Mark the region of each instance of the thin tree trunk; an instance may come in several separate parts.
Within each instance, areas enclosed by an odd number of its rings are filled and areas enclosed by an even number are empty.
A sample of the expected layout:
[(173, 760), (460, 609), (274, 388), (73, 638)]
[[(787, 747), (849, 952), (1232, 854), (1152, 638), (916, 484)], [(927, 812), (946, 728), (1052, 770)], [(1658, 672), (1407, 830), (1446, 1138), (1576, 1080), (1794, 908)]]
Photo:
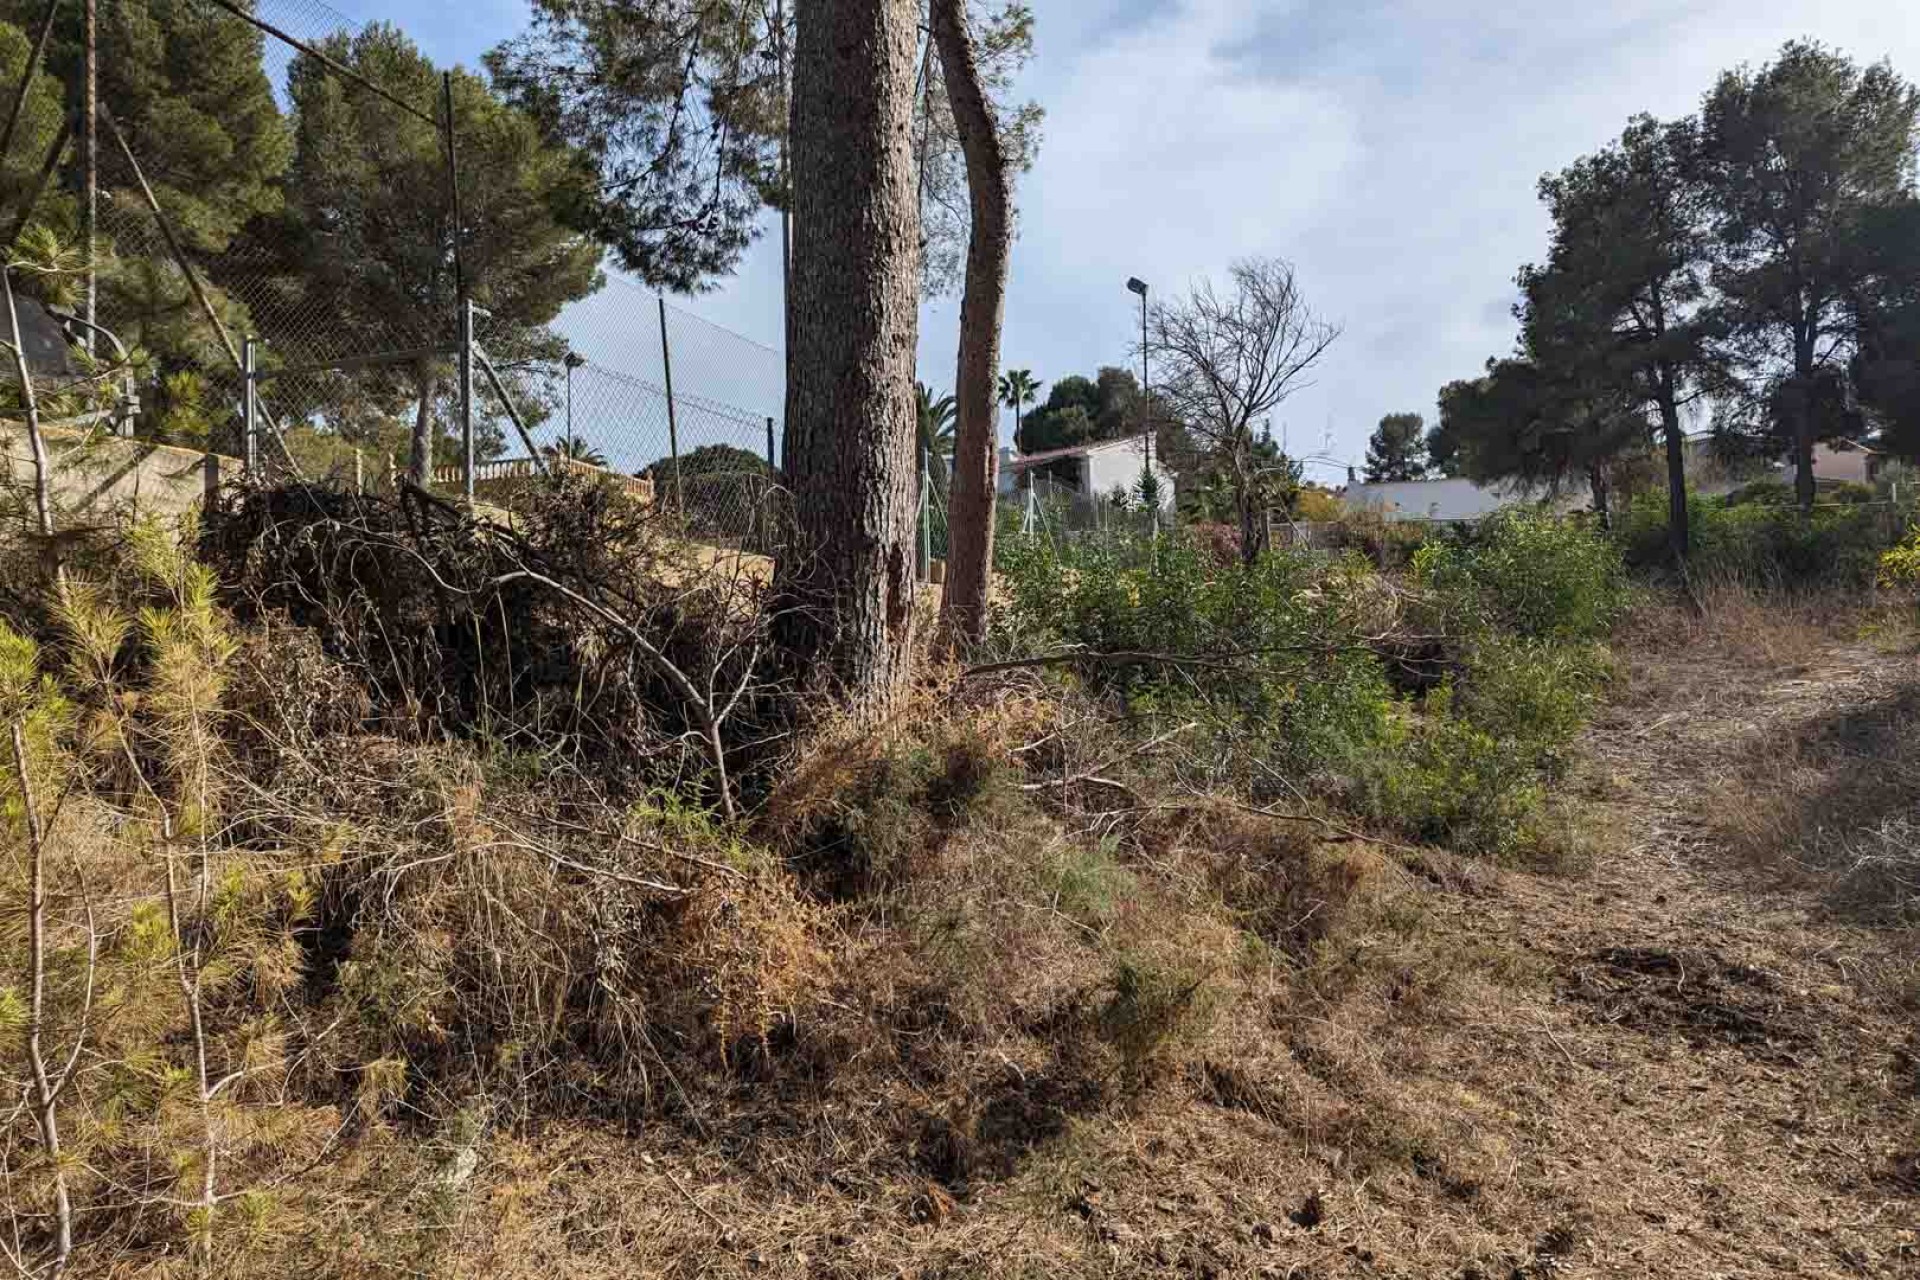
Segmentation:
[(1689, 556), (1690, 522), (1685, 465), (1685, 439), (1670, 378), (1663, 376), (1658, 401), (1665, 447), (1669, 496), (1669, 546), (1677, 566), (1683, 565)]
[(1613, 527), (1610, 479), (1602, 463), (1593, 463), (1588, 468), (1589, 486), (1595, 513), (1601, 529), (1606, 532), (1611, 532)]
[(1253, 481), (1242, 444), (1236, 443), (1235, 472), (1235, 498), (1241, 533), (1241, 557), (1243, 565), (1252, 566), (1265, 548), (1264, 523), (1259, 517), (1255, 498)]
[(976, 644), (984, 638), (994, 533), (993, 507), (997, 483), (995, 402), (1011, 236), (1011, 201), (1006, 153), (982, 81), (966, 19), (964, 0), (931, 0), (931, 19), (949, 102), (965, 158), (971, 219), (957, 358), (955, 451), (948, 498), (948, 571), (942, 606), (942, 631), (949, 646)]
[(913, 0), (802, 0), (798, 6), (790, 132), (793, 212), (792, 290), (787, 307), (787, 386), (784, 454), (794, 510), (794, 535), (778, 566), (778, 586), (790, 606), (783, 614), (781, 641), (808, 670), (808, 681), (844, 696), (857, 716), (884, 714), (909, 675), (915, 588), (913, 571), (914, 365), (917, 336), (919, 227), (912, 148), (913, 84), (918, 22)]
[(54, 1194), (55, 1256), (49, 1275), (58, 1278), (65, 1270), (72, 1252), (73, 1216), (57, 1120), (56, 1101), (64, 1076), (57, 1082), (48, 1070), (41, 1040), (44, 1028), (46, 938), (45, 933), (45, 828), (35, 801), (23, 730), (18, 719), (10, 724), (11, 752), (27, 828), (29, 864), (28, 912), (30, 1005), (27, 1032), (27, 1052), (32, 1079), (34, 1116), (51, 1174)]
[(1810, 517), (1811, 509), (1816, 497), (1816, 478), (1814, 472), (1814, 458), (1815, 446), (1810, 397), (1804, 394), (1797, 397), (1794, 448), (1796, 474), (1795, 493), (1796, 501), (1802, 517)]
[(62, 601), (66, 596), (66, 577), (60, 551), (54, 540), (55, 529), (51, 490), (51, 463), (40, 421), (36, 391), (25, 354), (16, 301), (11, 285), (11, 269), (0, 265), (0, 285), (3, 289), (15, 373), (20, 383), (24, 413), (35, 474), (35, 503), (38, 531), (45, 543), (43, 552)]
[(422, 488), (430, 486), (433, 449), (431, 433), (431, 412), (432, 402), (437, 390), (438, 378), (428, 369), (422, 369), (417, 376), (419, 402), (412, 433), (409, 467), (409, 478)]
[(1795, 367), (1795, 393), (1792, 398), (1796, 501), (1803, 518), (1809, 518), (1816, 494), (1816, 479), (1813, 468), (1815, 439), (1813, 407), (1814, 386), (1813, 345), (1811, 336), (1796, 336)]

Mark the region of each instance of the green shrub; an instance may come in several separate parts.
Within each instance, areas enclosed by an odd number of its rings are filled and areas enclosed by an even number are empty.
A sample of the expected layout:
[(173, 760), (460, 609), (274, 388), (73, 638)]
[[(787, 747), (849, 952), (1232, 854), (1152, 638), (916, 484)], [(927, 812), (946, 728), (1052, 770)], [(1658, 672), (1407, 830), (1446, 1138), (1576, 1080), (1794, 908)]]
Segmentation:
[[(1251, 566), (1218, 563), (1194, 542), (1180, 537), (1068, 544), (1022, 540), (1001, 561), (1007, 593), (996, 624), (999, 643), (1025, 653), (1078, 649), (1109, 656), (1060, 669), (1064, 678), (1117, 698), (1144, 734), (1190, 720), (1173, 765), (1168, 750), (1154, 756), (1162, 768), (1177, 769), (1182, 785), (1232, 790), (1262, 803), (1311, 799), (1346, 806), (1414, 839), (1445, 841), (1462, 850), (1507, 855), (1520, 851), (1533, 833), (1547, 782), (1564, 772), (1567, 748), (1586, 720), (1609, 664), (1598, 642), (1626, 603), (1627, 587), (1617, 547), (1592, 531), (1528, 511), (1498, 515), (1479, 529), (1428, 541), (1414, 562), (1433, 616), (1415, 619), (1417, 634), (1379, 641), (1367, 619), (1375, 572), (1362, 558), (1331, 562), (1302, 553), (1270, 552)], [(1397, 696), (1380, 653), (1395, 653), (1449, 674), (1419, 705)], [(1120, 659), (1114, 654), (1164, 654), (1184, 661)]]
[[(1865, 504), (1855, 494), (1835, 500), (1832, 491), (1825, 491), (1807, 519), (1789, 501), (1778, 504), (1755, 499), (1752, 494), (1770, 482), (1758, 482), (1724, 500), (1694, 497), (1689, 500), (1690, 551), (1689, 570), (1695, 578), (1739, 583), (1758, 588), (1863, 587), (1874, 581), (1881, 554), (1896, 542), (1902, 522), (1885, 507)], [(1668, 562), (1666, 494), (1642, 493), (1627, 506), (1615, 532), (1626, 563), (1640, 568)]]
[(1888, 586), (1905, 586), (1920, 585), (1920, 526), (1914, 526), (1902, 541), (1882, 554), (1879, 561), (1878, 576), (1881, 583)]
[(1607, 540), (1569, 522), (1531, 511), (1511, 509), (1492, 515), (1474, 530), (1428, 541), (1413, 557), (1414, 578), (1437, 593), (1450, 620), (1471, 628), (1482, 625), (1501, 627), (1533, 640), (1591, 640), (1607, 633), (1627, 602), (1627, 587), (1619, 551)]
[(1242, 773), (1265, 766), (1296, 775), (1340, 776), (1384, 731), (1391, 693), (1379, 660), (1363, 645), (1346, 603), (1372, 571), (1359, 559), (1329, 563), (1301, 553), (1269, 552), (1251, 566), (1220, 563), (1188, 536), (1168, 535), (1155, 539), (1116, 539), (1058, 548), (1046, 540), (1022, 539), (1000, 559), (1007, 600), (995, 622), (1000, 645), (1017, 653), (1077, 649), (1099, 654), (1166, 655), (1168, 660), (1137, 657), (1088, 661), (1078, 677), (1097, 690), (1120, 695), (1142, 718), (1175, 718), (1200, 722), (1191, 739), (1217, 761), (1233, 760)]
[(1588, 718), (1610, 668), (1609, 654), (1598, 644), (1552, 644), (1489, 635), (1474, 642), (1465, 659), (1463, 679), (1453, 706), (1458, 715), (1475, 727), (1530, 756), (1548, 777), (1563, 773), (1565, 751)]
[(1533, 752), (1525, 741), (1505, 739), (1454, 714), (1452, 688), (1444, 686), (1428, 696), (1423, 710), (1399, 720), (1391, 749), (1372, 757), (1353, 798), (1364, 814), (1419, 840), (1441, 843), (1462, 852), (1509, 856), (1522, 849), (1546, 794)]

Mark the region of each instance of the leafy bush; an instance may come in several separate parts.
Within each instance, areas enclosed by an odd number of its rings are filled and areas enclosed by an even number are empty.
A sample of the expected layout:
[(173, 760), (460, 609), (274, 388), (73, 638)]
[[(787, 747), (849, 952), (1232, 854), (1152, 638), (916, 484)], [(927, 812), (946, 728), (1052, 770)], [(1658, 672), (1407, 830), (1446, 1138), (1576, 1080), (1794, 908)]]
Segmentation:
[(1302, 775), (1339, 775), (1383, 733), (1390, 692), (1379, 660), (1363, 645), (1348, 602), (1372, 572), (1358, 559), (1327, 564), (1302, 553), (1267, 552), (1253, 566), (1220, 562), (1196, 540), (1171, 535), (1155, 539), (1115, 540), (1057, 548), (1042, 540), (1023, 539), (1001, 559), (1008, 600), (997, 617), (1000, 644), (1019, 652), (1082, 650), (1094, 656), (1079, 668), (1091, 687), (1123, 696), (1136, 713), (1197, 721), (1214, 760)]
[(1920, 526), (1915, 526), (1900, 542), (1882, 554), (1879, 563), (1879, 580), (1885, 586), (1920, 585)]
[[(1218, 562), (1195, 541), (1170, 538), (1069, 547), (1027, 541), (1010, 549), (1002, 567), (1009, 594), (999, 617), (1001, 643), (1020, 651), (1101, 654), (1071, 667), (1094, 692), (1119, 696), (1133, 721), (1157, 727), (1188, 721), (1178, 771), (1185, 784), (1241, 792), (1262, 803), (1313, 800), (1346, 805), (1413, 838), (1447, 840), (1464, 849), (1508, 855), (1525, 844), (1549, 781), (1564, 771), (1566, 749), (1589, 713), (1609, 664), (1598, 642), (1624, 605), (1626, 586), (1617, 552), (1593, 533), (1526, 512), (1491, 520), (1482, 530), (1429, 543), (1416, 556), (1416, 572), (1432, 605), (1417, 637), (1397, 636), (1392, 620), (1368, 616), (1380, 585), (1365, 560), (1328, 561), (1300, 553), (1270, 552), (1252, 566)], [(1422, 671), (1445, 673), (1423, 703), (1397, 700), (1383, 656), (1413, 653), (1419, 641), (1432, 651), (1418, 655)]]
[(1416, 839), (1444, 843), (1465, 853), (1513, 854), (1523, 845), (1546, 794), (1533, 750), (1525, 740), (1503, 738), (1454, 713), (1452, 688), (1444, 687), (1429, 694), (1421, 711), (1398, 720), (1390, 749), (1371, 758), (1354, 797), (1362, 811)]
[[(1792, 504), (1775, 504), (1742, 496), (1760, 488), (1761, 482), (1723, 500), (1695, 497), (1689, 499), (1690, 571), (1695, 578), (1739, 583), (1759, 588), (1862, 587), (1873, 582), (1881, 554), (1894, 543), (1899, 526), (1886, 509), (1851, 499), (1835, 504), (1827, 494), (1806, 520)], [(1627, 564), (1639, 567), (1664, 564), (1668, 559), (1666, 499), (1664, 493), (1642, 493), (1627, 506), (1615, 534)]]
[(1626, 605), (1627, 587), (1620, 555), (1610, 542), (1566, 521), (1530, 511), (1511, 509), (1492, 515), (1476, 529), (1427, 542), (1414, 554), (1415, 579), (1438, 593), (1452, 618), (1470, 627), (1478, 623), (1492, 624), (1535, 640), (1584, 640), (1604, 636)]
[(1476, 641), (1469, 652), (1454, 708), (1465, 721), (1503, 741), (1532, 754), (1535, 764), (1552, 777), (1562, 772), (1564, 751), (1590, 715), (1600, 687), (1611, 667), (1606, 649), (1596, 644), (1553, 644), (1490, 635)]

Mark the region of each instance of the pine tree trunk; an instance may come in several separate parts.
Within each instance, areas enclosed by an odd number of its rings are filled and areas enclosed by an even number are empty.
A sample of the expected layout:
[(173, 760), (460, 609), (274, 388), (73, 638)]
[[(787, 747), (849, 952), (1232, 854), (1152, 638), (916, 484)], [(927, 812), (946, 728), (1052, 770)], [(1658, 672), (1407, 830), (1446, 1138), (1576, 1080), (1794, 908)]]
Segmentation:
[(1796, 473), (1796, 501), (1803, 519), (1809, 518), (1816, 494), (1816, 479), (1813, 468), (1814, 450), (1815, 445), (1813, 339), (1810, 332), (1796, 333), (1795, 344), (1795, 392), (1792, 405), (1794, 434), (1793, 451)]
[(1797, 504), (1803, 518), (1810, 517), (1816, 494), (1816, 477), (1814, 473), (1814, 436), (1811, 397), (1804, 389), (1796, 398), (1794, 452), (1796, 473), (1795, 494)]
[(965, 158), (971, 219), (957, 358), (955, 454), (948, 499), (948, 570), (942, 605), (942, 632), (950, 645), (976, 644), (984, 638), (992, 558), (997, 467), (995, 400), (1011, 234), (1011, 204), (1006, 156), (966, 26), (965, 0), (931, 0), (931, 20), (949, 102)]
[(430, 369), (422, 368), (417, 376), (418, 407), (412, 433), (408, 473), (414, 483), (424, 488), (430, 486), (433, 450), (431, 434), (431, 410), (438, 380)]
[(1683, 566), (1689, 555), (1690, 522), (1685, 467), (1685, 439), (1670, 379), (1663, 379), (1658, 398), (1665, 447), (1669, 496), (1669, 546), (1677, 566)]
[(794, 511), (792, 540), (778, 566), (778, 587), (785, 601), (780, 637), (813, 686), (843, 696), (857, 716), (884, 714), (909, 675), (914, 592), (913, 553), (915, 406), (919, 232), (911, 140), (918, 19), (913, 0), (804, 0), (798, 5), (791, 126), (793, 288), (787, 306), (787, 383), (784, 454)]

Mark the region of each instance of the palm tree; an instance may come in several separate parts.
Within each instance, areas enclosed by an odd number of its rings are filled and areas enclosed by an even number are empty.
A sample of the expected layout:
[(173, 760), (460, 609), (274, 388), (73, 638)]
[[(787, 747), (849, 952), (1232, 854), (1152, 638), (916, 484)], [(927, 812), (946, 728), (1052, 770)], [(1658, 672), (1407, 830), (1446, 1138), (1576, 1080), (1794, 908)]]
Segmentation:
[(999, 380), (998, 393), (1000, 403), (1013, 409), (1016, 419), (1015, 446), (1021, 448), (1021, 431), (1023, 407), (1034, 403), (1043, 382), (1033, 378), (1030, 368), (1005, 371)]
[(579, 437), (569, 437), (547, 443), (541, 451), (551, 460), (568, 460), (590, 466), (604, 469), (607, 465), (606, 456)]
[(924, 383), (916, 383), (916, 400), (919, 445), (928, 459), (937, 489), (944, 491), (947, 479), (948, 459), (953, 452), (956, 415), (956, 398), (949, 394), (936, 399), (931, 389)]

